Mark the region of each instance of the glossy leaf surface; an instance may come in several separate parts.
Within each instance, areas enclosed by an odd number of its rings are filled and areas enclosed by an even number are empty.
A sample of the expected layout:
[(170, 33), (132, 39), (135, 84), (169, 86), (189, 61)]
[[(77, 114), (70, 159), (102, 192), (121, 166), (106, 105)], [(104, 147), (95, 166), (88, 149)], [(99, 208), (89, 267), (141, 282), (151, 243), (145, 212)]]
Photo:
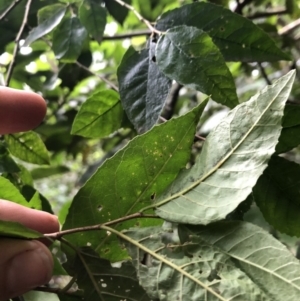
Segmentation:
[(208, 33), (223, 55), (226, 61), (242, 61), (246, 62), (257, 61), (267, 61), (290, 60), (289, 56), (281, 51), (276, 45), (269, 35), (267, 34), (251, 21), (220, 6), (210, 3), (202, 2), (185, 5), (164, 14), (160, 19), (157, 25), (157, 29), (164, 31), (170, 28), (180, 25), (194, 26)]
[(169, 78), (176, 80), (180, 84), (185, 85), (209, 95), (211, 95), (212, 99), (231, 108), (235, 107), (238, 103), (235, 85), (231, 74), (225, 62), (221, 53), (207, 33), (195, 27), (191, 27), (182, 25), (170, 29), (164, 34), (159, 39), (156, 50), (156, 57), (157, 63), (161, 71), (166, 74)]
[(289, 95), (295, 75), (293, 70), (272, 85), (267, 87), (248, 101), (241, 104), (231, 111), (208, 136), (205, 142), (201, 153), (193, 167), (180, 175), (157, 201), (158, 206), (156, 213), (163, 218), (174, 222), (194, 224), (206, 224), (223, 219), (247, 198), (259, 177), (267, 166), (268, 161), (275, 150), (281, 130), (281, 120), (285, 103)]
[(123, 110), (120, 102), (118, 93), (112, 90), (104, 90), (95, 93), (84, 102), (75, 118), (74, 122), (72, 126), (72, 134), (86, 137), (95, 138), (99, 138), (107, 136), (120, 128), (122, 123), (123, 117)]
[(150, 129), (158, 120), (163, 107), (171, 85), (171, 80), (166, 77), (158, 68), (153, 60), (154, 54), (152, 50), (154, 46), (152, 42), (149, 49), (144, 49), (141, 51), (135, 51), (133, 47), (129, 48), (123, 58), (118, 70), (118, 78), (122, 105), (130, 121), (134, 125), (138, 132), (144, 132)]

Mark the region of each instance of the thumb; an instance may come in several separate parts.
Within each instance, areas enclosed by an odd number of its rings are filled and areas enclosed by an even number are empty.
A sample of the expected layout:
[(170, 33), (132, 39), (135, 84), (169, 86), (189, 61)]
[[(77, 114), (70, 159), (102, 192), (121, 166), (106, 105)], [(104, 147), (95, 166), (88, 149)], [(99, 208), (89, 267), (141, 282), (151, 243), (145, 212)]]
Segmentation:
[(7, 239), (0, 239), (0, 301), (3, 301), (22, 294), (40, 285), (47, 283), (51, 278), (53, 266), (53, 261), (51, 253), (44, 244), (38, 241), (31, 241)]

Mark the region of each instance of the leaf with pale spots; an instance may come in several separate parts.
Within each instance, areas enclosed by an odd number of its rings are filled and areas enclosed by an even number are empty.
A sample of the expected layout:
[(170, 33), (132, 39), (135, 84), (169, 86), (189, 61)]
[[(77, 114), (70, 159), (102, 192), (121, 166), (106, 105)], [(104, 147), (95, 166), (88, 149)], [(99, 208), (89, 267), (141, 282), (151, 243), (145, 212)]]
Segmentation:
[(259, 177), (267, 166), (269, 160), (275, 149), (282, 128), (281, 123), (285, 103), (290, 93), (295, 76), (295, 70), (279, 79), (271, 86), (267, 87), (248, 101), (239, 105), (228, 114), (208, 136), (203, 146), (202, 151), (195, 164), (191, 169), (181, 174), (164, 193), (156, 200), (157, 206), (156, 213), (161, 217), (172, 222), (192, 224), (208, 224), (223, 219), (243, 202), (251, 192)]
[[(185, 115), (154, 127), (148, 132), (133, 139), (121, 150), (105, 162), (78, 192), (73, 201), (63, 229), (67, 229), (104, 223), (137, 212), (142, 208), (152, 203), (154, 198), (163, 192), (166, 188), (176, 177), (180, 170), (184, 168), (190, 157), (190, 149), (194, 139), (196, 125), (207, 101)], [(110, 235), (103, 246), (98, 248), (102, 256), (114, 261), (118, 261), (127, 257), (126, 251), (118, 248), (118, 241), (114, 235)], [(92, 247), (98, 246), (107, 235), (103, 230), (95, 232), (86, 232), (78, 234), (73, 234), (67, 237), (76, 245), (81, 246), (90, 241)], [(120, 229), (137, 224), (141, 226), (157, 223), (156, 219), (143, 219), (125, 222), (120, 225)]]

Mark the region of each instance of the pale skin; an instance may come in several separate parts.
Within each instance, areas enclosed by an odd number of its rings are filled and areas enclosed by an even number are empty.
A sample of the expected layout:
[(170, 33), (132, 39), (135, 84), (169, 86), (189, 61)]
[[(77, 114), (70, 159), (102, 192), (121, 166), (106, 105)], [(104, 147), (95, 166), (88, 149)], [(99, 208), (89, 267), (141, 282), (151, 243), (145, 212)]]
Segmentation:
[[(53, 266), (53, 261), (51, 253), (45, 244), (39, 241), (34, 240), (30, 241), (4, 238), (0, 238), (0, 301), (4, 301), (22, 294), (36, 287), (47, 283), (51, 278)], [(0, 87), (0, 134), (4, 134), (27, 131), (36, 127), (43, 120), (46, 110), (46, 104), (42, 97), (34, 93), (11, 89), (4, 87)], [(52, 233), (59, 231), (59, 224), (56, 217), (45, 212), (27, 208), (6, 200), (0, 200), (0, 220), (13, 221), (18, 222), (30, 228), (43, 233)]]

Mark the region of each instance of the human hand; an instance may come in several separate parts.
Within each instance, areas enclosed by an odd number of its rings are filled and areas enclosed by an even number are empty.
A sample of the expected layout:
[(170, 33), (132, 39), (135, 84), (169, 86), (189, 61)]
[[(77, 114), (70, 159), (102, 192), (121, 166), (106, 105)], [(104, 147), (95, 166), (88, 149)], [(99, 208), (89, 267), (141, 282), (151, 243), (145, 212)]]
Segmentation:
[[(53, 266), (53, 261), (51, 253), (45, 245), (41, 241), (18, 240), (14, 239), (0, 238), (0, 301), (4, 301), (8, 299), (22, 294), (37, 286), (42, 285), (49, 281), (51, 277)], [(42, 97), (34, 93), (16, 90), (4, 87), (0, 87), (0, 134), (4, 134), (30, 130), (38, 125), (44, 117), (46, 110), (46, 104)], [(59, 225), (56, 217), (48, 213), (27, 208), (6, 200), (0, 200), (0, 220), (13, 221), (18, 222), (29, 228), (33, 229), (42, 233), (50, 233), (59, 231)]]

